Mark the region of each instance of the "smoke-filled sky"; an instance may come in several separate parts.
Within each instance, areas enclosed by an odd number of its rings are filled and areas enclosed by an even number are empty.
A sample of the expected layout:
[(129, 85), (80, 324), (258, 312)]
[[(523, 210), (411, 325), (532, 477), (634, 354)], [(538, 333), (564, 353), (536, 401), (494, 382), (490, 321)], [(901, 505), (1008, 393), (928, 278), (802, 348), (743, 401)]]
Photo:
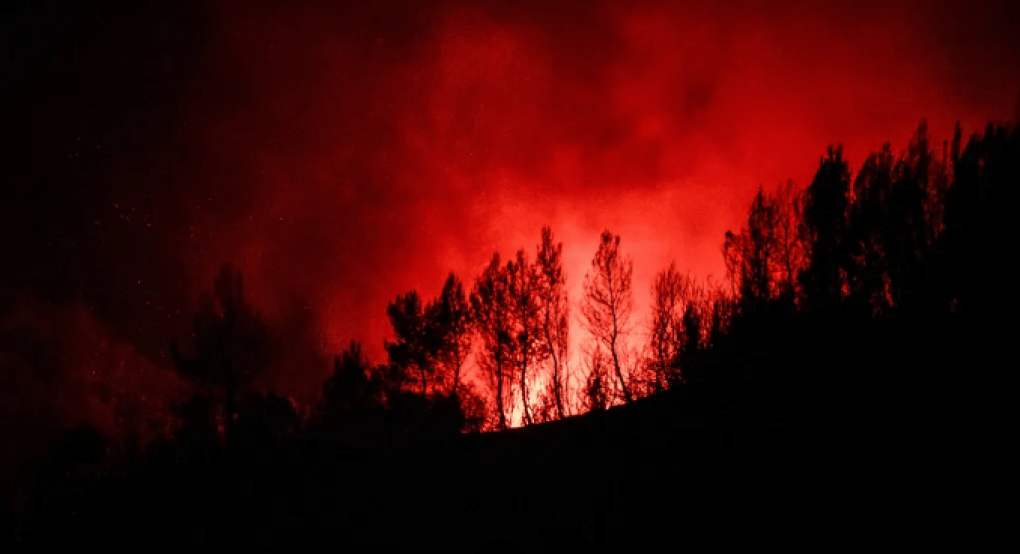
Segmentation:
[[(429, 296), (437, 294), (448, 271), (455, 271), (469, 285), (496, 250), (506, 257), (522, 246), (533, 256), (544, 223), (565, 243), (565, 262), (573, 301), (604, 227), (621, 236), (621, 250), (634, 258), (636, 325), (641, 323), (653, 275), (673, 261), (696, 276), (722, 276), (722, 233), (740, 227), (755, 188), (791, 178), (806, 186), (828, 143), (843, 142), (853, 168), (886, 140), (899, 150), (925, 116), (936, 139), (949, 138), (958, 118), (968, 134), (1015, 113), (1020, 92), (1020, 18), (1010, 2), (586, 1), (273, 2), (188, 0), (159, 2), (17, 2), (2, 19), (2, 109), (5, 135), (1, 243), (8, 257), (0, 276), (5, 321), (14, 326), (31, 310), (34, 332), (43, 333), (39, 314), (77, 314), (50, 317), (49, 332), (58, 338), (86, 325), (162, 367), (168, 340), (185, 338), (197, 295), (210, 288), (219, 264), (233, 262), (245, 272), (248, 290), (293, 352), (360, 340), (378, 361), (387, 332), (386, 303), (412, 287)], [(287, 393), (320, 384), (326, 368), (296, 365), (274, 385)]]

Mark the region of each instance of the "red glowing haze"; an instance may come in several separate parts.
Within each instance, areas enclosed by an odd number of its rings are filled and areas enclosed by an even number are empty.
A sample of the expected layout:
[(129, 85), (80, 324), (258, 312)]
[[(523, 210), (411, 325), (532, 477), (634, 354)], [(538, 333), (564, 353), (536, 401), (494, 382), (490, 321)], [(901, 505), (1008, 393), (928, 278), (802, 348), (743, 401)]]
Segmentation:
[[(802, 1), (674, 2), (509, 1), (443, 2), (384, 1), (358, 7), (323, 2), (271, 3), (223, 0), (196, 8), (203, 25), (174, 27), (171, 40), (188, 45), (187, 52), (159, 57), (146, 72), (190, 59), (172, 89), (176, 108), (165, 122), (164, 137), (125, 162), (115, 150), (101, 181), (113, 183), (98, 209), (81, 215), (104, 265), (99, 273), (63, 272), (92, 285), (81, 295), (110, 320), (118, 332), (152, 358), (168, 340), (184, 335), (194, 300), (225, 261), (241, 266), (254, 301), (279, 328), (304, 328), (290, 343), (336, 350), (352, 338), (364, 342), (369, 356), (381, 361), (388, 300), (412, 288), (433, 297), (450, 270), (469, 284), (497, 250), (505, 257), (524, 246), (532, 255), (544, 223), (564, 242), (568, 285), (574, 302), (603, 228), (622, 236), (621, 248), (634, 259), (636, 327), (643, 324), (652, 276), (672, 261), (697, 276), (722, 278), (722, 234), (741, 225), (754, 190), (790, 178), (807, 185), (827, 144), (841, 141), (853, 168), (886, 140), (899, 150), (923, 117), (936, 139), (949, 138), (957, 118), (970, 134), (991, 120), (1013, 115), (1020, 87), (1015, 17), (1007, 8), (963, 2), (862, 2), (849, 5)], [(273, 382), (284, 393), (315, 389), (328, 369), (310, 361)], [(132, 250), (110, 247), (118, 232), (138, 237)], [(126, 145), (147, 128), (125, 125), (116, 129)], [(128, 89), (132, 99), (160, 92)]]
[[(272, 314), (297, 291), (311, 296), (326, 343), (333, 349), (354, 337), (378, 358), (388, 329), (384, 305), (398, 293), (414, 288), (431, 296), (451, 269), (470, 281), (496, 250), (507, 256), (521, 246), (533, 251), (544, 223), (564, 242), (569, 283), (575, 298), (603, 227), (622, 236), (622, 246), (635, 260), (636, 305), (645, 305), (652, 276), (672, 260), (696, 275), (722, 277), (721, 234), (740, 225), (754, 188), (791, 178), (806, 185), (827, 143), (841, 141), (854, 165), (888, 139), (900, 148), (924, 116), (936, 137), (948, 138), (958, 117), (970, 132), (1011, 110), (1018, 91), (1016, 72), (1008, 75), (963, 38), (994, 22), (994, 10), (974, 9), (973, 20), (955, 20), (953, 6), (887, 2), (840, 8), (798, 2), (670, 3), (446, 3), (433, 9), (417, 3), (385, 3), (376, 9), (252, 9), (248, 2), (217, 4), (215, 41), (208, 48), (209, 69), (233, 87), (216, 102), (195, 98), (196, 136), (205, 155), (244, 191), (246, 209), (228, 215), (216, 208), (232, 200), (209, 193), (211, 209), (195, 230), (207, 242), (194, 259), (208, 277), (221, 261), (236, 260), (250, 276), (260, 304)], [(213, 175), (201, 175), (210, 191), (217, 191)]]

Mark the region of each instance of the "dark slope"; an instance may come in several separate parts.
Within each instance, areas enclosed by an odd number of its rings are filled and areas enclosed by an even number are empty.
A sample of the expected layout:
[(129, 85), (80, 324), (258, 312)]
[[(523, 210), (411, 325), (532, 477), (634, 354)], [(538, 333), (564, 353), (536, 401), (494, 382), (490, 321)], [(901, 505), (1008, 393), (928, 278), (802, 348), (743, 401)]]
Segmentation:
[(976, 508), (958, 503), (970, 495), (965, 468), (925, 456), (906, 441), (900, 449), (882, 446), (869, 453), (860, 441), (813, 441), (809, 434), (763, 420), (744, 430), (713, 408), (704, 391), (692, 386), (683, 393), (668, 393), (609, 410), (504, 433), (457, 437), (444, 445), (412, 446), (384, 451), (339, 450), (310, 444), (276, 452), (263, 463), (154, 464), (132, 475), (102, 480), (93, 488), (64, 489), (64, 496), (53, 496), (42, 526), (30, 529), (21, 545), (96, 544), (108, 549), (173, 546), (258, 551), (353, 546), (375, 550), (471, 552), (493, 540), (505, 539), (527, 551), (657, 551), (665, 545), (699, 544), (701, 540), (784, 544), (902, 539), (910, 542), (959, 538), (977, 527), (961, 519)]
[(769, 322), (769, 328), (736, 329), (725, 344), (702, 359), (706, 380), (608, 410), (500, 433), (456, 436), (384, 449), (345, 449), (308, 436), (288, 446), (258, 449), (239, 463), (219, 455), (188, 462), (152, 451), (141, 466), (98, 478), (87, 469), (42, 492), (19, 542), (25, 547), (96, 544), (111, 550), (174, 546), (238, 551), (359, 546), (372, 550), (471, 552), (493, 540), (507, 540), (527, 551), (656, 551), (705, 541), (786, 545), (886, 544), (890, 540), (906, 544), (958, 542), (970, 546), (991, 541), (1007, 522), (1004, 482), (1013, 438), (1009, 381), (993, 369), (997, 352), (979, 347), (994, 329), (960, 326), (948, 321), (892, 321), (861, 325), (844, 322)]

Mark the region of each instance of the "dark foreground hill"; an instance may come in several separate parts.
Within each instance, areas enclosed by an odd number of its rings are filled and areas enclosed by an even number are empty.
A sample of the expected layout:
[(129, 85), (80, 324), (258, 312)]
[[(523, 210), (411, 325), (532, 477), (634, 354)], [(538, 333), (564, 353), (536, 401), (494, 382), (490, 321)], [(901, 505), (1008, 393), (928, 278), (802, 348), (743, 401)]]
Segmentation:
[(994, 465), (1001, 452), (987, 433), (966, 422), (967, 432), (947, 427), (944, 419), (884, 416), (843, 428), (823, 418), (795, 417), (714, 393), (710, 384), (686, 387), (609, 410), (501, 433), (452, 437), (444, 441), (375, 450), (346, 449), (311, 440), (259, 452), (243, 461), (154, 462), (99, 479), (70, 480), (46, 493), (46, 499), (25, 522), (16, 545), (28, 551), (70, 546), (110, 551), (179, 548), (227, 551), (293, 551), (297, 550), (483, 552), (501, 540), (522, 552), (656, 551), (693, 545), (830, 546), (959, 542), (964, 545), (988, 541), (1007, 519), (997, 499)]

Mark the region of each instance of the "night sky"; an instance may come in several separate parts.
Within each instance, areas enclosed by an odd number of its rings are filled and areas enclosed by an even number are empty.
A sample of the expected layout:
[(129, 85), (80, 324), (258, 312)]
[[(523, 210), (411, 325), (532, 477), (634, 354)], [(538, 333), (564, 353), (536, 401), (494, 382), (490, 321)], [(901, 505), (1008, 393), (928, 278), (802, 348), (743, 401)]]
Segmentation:
[(852, 168), (886, 141), (899, 151), (923, 117), (937, 140), (951, 138), (956, 119), (968, 134), (1017, 113), (1020, 86), (1020, 18), (1010, 2), (655, 2), (525, 1), (324, 3), (181, 0), (170, 2), (14, 2), (0, 18), (4, 150), (0, 240), (7, 259), (0, 270), (0, 375), (8, 418), (32, 417), (56, 429), (83, 417), (105, 429), (116, 429), (120, 410), (163, 409), (160, 398), (184, 385), (168, 370), (167, 343), (186, 338), (198, 294), (209, 289), (221, 263), (232, 262), (245, 273), (248, 292), (276, 331), (283, 351), (265, 386), (295, 396), (315, 394), (329, 368), (311, 352), (334, 352), (351, 339), (363, 341), (370, 357), (381, 362), (388, 301), (411, 288), (433, 297), (451, 270), (469, 284), (497, 250), (505, 257), (524, 246), (533, 254), (543, 223), (564, 243), (568, 285), (574, 300), (604, 227), (621, 236), (623, 251), (634, 258), (636, 325), (642, 324), (652, 276), (671, 262), (699, 277), (723, 277), (722, 234), (741, 225), (754, 190), (787, 180), (807, 185), (828, 143), (842, 142)]

